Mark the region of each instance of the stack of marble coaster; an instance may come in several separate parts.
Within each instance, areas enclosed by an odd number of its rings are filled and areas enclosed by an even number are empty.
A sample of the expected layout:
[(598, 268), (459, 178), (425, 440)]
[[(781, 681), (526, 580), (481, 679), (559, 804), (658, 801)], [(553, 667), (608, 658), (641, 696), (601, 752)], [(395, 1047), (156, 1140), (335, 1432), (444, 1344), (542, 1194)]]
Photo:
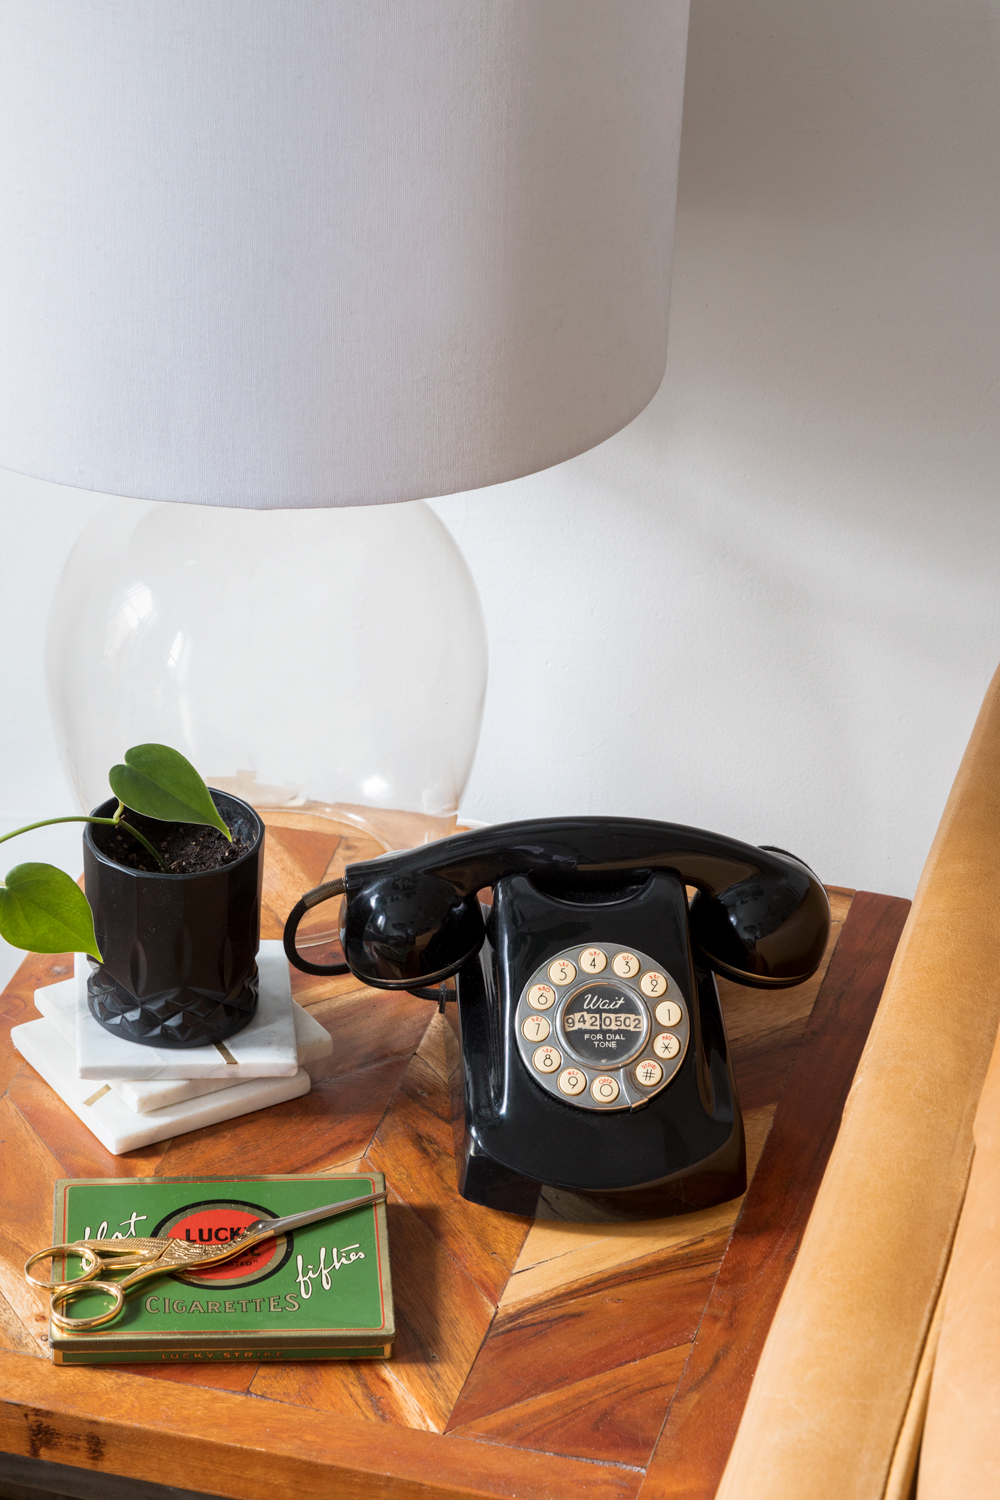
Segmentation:
[(292, 1000), (288, 965), (280, 941), (264, 941), (258, 954), (260, 985), (258, 1010), (251, 1024), (225, 1042), (200, 1048), (156, 1050), (111, 1035), (92, 1018), (86, 1000), (87, 959), (77, 954), (73, 978), (35, 991), (34, 1000), (43, 1018), (14, 1027), (11, 1036), (16, 1048), (112, 1154), (119, 1154), (308, 1093), (312, 1081), (303, 1065), (332, 1052), (330, 1033)]

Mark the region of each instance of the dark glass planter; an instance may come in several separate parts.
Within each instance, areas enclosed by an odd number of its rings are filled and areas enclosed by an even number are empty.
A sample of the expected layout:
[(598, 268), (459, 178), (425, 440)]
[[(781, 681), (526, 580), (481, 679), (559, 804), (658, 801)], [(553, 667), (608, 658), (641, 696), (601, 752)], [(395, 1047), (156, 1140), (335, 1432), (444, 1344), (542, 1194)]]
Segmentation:
[[(252, 847), (234, 863), (191, 875), (137, 871), (117, 863), (103, 851), (113, 830), (99, 825), (86, 825), (83, 838), (85, 891), (94, 913), (96, 936), (104, 963), (94, 964), (87, 983), (90, 1014), (108, 1031), (126, 1040), (159, 1048), (191, 1048), (219, 1042), (244, 1028), (254, 1016), (258, 1001), (258, 952), (265, 827), (251, 806), (223, 792), (210, 793), (228, 826)], [(114, 798), (94, 810), (94, 816), (112, 817), (118, 804)]]

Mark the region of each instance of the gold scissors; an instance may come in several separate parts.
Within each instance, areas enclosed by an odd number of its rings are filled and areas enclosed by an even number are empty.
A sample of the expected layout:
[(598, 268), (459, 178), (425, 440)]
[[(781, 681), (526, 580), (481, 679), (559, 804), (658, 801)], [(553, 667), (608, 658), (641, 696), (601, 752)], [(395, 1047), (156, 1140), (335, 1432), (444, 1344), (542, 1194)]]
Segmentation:
[[(170, 1238), (83, 1239), (60, 1245), (53, 1245), (32, 1255), (24, 1265), (24, 1275), (31, 1285), (51, 1292), (51, 1318), (58, 1327), (76, 1332), (98, 1328), (114, 1320), (124, 1305), (126, 1292), (155, 1276), (196, 1271), (208, 1263), (223, 1262), (274, 1236), (358, 1208), (386, 1201), (386, 1192), (380, 1191), (283, 1217), (255, 1220), (229, 1242), (209, 1245)], [(79, 1276), (59, 1282), (38, 1280), (30, 1271), (38, 1261), (59, 1256), (76, 1256), (83, 1262)], [(112, 1307), (100, 1315), (73, 1319), (58, 1310), (79, 1296), (95, 1290), (103, 1291), (115, 1299)], [(131, 1270), (130, 1274), (116, 1281), (98, 1279), (100, 1271)]]

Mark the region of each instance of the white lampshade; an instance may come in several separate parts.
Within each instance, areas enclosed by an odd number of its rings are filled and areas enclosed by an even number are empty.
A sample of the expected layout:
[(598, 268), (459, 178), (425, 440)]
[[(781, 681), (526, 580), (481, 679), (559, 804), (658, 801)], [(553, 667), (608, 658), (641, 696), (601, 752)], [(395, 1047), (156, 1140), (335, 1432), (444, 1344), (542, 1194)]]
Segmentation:
[(594, 446), (630, 421), (655, 393), (665, 366), (669, 278), (688, 0), (85, 0), (0, 0), (0, 466), (79, 487), (140, 498), (259, 508), (371, 504), (446, 494), (534, 472)]

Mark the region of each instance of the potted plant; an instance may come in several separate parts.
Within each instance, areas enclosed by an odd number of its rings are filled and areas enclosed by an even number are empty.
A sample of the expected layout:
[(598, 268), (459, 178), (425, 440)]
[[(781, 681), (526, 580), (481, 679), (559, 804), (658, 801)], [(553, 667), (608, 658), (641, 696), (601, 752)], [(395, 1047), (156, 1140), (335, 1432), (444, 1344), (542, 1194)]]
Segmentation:
[(219, 1042), (243, 1028), (256, 1012), (264, 826), (254, 809), (236, 797), (210, 789), (181, 753), (160, 744), (134, 746), (108, 774), (113, 796), (90, 815), (42, 820), (3, 836), (0, 842), (51, 823), (83, 821), (85, 894), (66, 873), (48, 864), (18, 864), (0, 884), (0, 935), (15, 946), (39, 952), (79, 951), (92, 957), (87, 985), (90, 1013), (107, 1031), (131, 1041), (160, 1048), (188, 1048)]

